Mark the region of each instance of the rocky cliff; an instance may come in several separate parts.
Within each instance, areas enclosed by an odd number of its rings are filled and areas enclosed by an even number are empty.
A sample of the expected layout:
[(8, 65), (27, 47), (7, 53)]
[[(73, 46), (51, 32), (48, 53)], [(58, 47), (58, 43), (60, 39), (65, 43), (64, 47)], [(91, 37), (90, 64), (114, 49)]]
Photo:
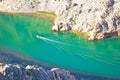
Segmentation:
[(31, 66), (29, 65), (25, 67), (19, 66), (21, 65), (16, 65), (6, 64), (0, 63), (0, 80), (75, 80), (75, 77), (71, 75), (69, 71), (63, 69), (55, 68), (54, 68), (50, 70), (46, 70), (41, 67), (37, 66)]
[(65, 31), (72, 30), (83, 33), (87, 34), (89, 40), (102, 39), (113, 36), (119, 36), (120, 34), (120, 0), (0, 0), (0, 11), (11, 12), (27, 12), (44, 11), (55, 12), (57, 16), (56, 20), (55, 18), (54, 26), (51, 28), (55, 31)]

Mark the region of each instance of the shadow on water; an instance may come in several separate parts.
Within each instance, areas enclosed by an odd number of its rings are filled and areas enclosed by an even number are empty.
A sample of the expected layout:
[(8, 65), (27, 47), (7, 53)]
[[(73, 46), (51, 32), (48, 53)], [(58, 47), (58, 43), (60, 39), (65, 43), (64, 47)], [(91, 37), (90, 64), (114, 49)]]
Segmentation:
[[(19, 57), (14, 55), (14, 52), (9, 50), (9, 52), (10, 53), (6, 52), (4, 52), (0, 50), (0, 62), (8, 64), (19, 64), (23, 66), (27, 66), (28, 64), (31, 65), (36, 65), (36, 64), (42, 67), (43, 67), (48, 70), (49, 68), (49, 70), (54, 67), (58, 67), (56, 66), (55, 66), (45, 63), (32, 60), (29, 59), (29, 60), (22, 58)], [(86, 73), (78, 72), (71, 70), (70, 69), (71, 74), (73, 74), (77, 79), (78, 80), (82, 80), (80, 79), (87, 80), (120, 80), (120, 78), (107, 77), (103, 76), (94, 75)], [(3, 78), (3, 76), (1, 73), (0, 76), (2, 76)], [(7, 51), (8, 51), (8, 49), (6, 49)], [(11, 52), (12, 52), (13, 52), (12, 54)]]

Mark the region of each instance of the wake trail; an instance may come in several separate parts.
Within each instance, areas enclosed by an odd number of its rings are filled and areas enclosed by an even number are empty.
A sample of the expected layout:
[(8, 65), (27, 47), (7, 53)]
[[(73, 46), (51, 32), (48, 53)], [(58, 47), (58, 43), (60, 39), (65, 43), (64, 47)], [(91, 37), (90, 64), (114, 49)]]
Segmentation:
[(47, 38), (37, 35), (36, 34), (36, 38), (41, 39), (47, 41), (49, 41), (61, 44), (67, 44), (65, 43), (54, 40)]
[[(62, 42), (51, 39), (38, 35), (36, 35), (36, 38), (46, 41), (53, 42), (59, 44), (65, 45), (69, 47), (73, 47), (81, 49), (86, 49), (88, 48), (84, 47), (80, 46), (82, 47), (78, 46), (72, 45)], [(91, 50), (91, 49), (90, 48), (90, 50)]]
[[(98, 55), (97, 52), (96, 52), (93, 50), (78, 46), (72, 45), (62, 42), (51, 39), (38, 35), (36, 35), (36, 38), (40, 39), (44, 41), (50, 42), (54, 42), (50, 44), (54, 45), (58, 50), (62, 51), (61, 50), (66, 52), (67, 53), (74, 55), (82, 56), (83, 57), (87, 57), (94, 60), (102, 62), (111, 64), (116, 63), (118, 63), (119, 65), (120, 62), (116, 61), (117, 60), (111, 61), (107, 59), (101, 58), (105, 55), (101, 56), (103, 55)], [(58, 45), (60, 46), (57, 45), (56, 47), (56, 44), (53, 43), (55, 43), (60, 44), (68, 46), (68, 47)], [(70, 47), (75, 47), (77, 48), (73, 50), (72, 48), (68, 48)], [(85, 48), (84, 49), (86, 50), (79, 50), (81, 49)], [(91, 53), (95, 54), (93, 55), (89, 54)]]
[(74, 47), (79, 48), (78, 46), (72, 45), (62, 42), (51, 39), (37, 35), (36, 34), (36, 38), (41, 39), (45, 41), (53, 42), (58, 44), (65, 45), (70, 47)]

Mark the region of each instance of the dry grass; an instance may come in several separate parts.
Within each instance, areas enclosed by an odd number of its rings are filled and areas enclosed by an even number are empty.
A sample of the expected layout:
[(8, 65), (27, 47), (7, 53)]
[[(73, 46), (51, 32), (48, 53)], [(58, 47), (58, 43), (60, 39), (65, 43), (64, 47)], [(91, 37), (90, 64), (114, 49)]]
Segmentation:
[(70, 30), (70, 32), (78, 35), (82, 35), (85, 39), (89, 39), (87, 38), (89, 37), (87, 33), (80, 32), (75, 30)]
[(0, 12), (1, 13), (11, 15), (19, 15), (32, 16), (39, 18), (45, 19), (53, 23), (56, 17), (57, 17), (55, 13), (53, 12), (42, 11), (39, 11), (35, 12)]

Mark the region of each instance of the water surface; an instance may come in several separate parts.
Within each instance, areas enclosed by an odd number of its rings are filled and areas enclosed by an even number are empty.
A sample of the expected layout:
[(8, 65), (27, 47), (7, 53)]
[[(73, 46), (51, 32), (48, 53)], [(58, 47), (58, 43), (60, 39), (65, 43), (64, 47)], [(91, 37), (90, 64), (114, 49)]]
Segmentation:
[[(115, 38), (111, 38), (103, 40), (93, 41), (88, 41), (82, 37), (78, 35), (70, 33), (71, 32), (55, 32), (51, 31), (51, 26), (54, 25), (50, 22), (46, 20), (28, 16), (14, 15), (0, 14), (0, 45), (10, 49), (19, 52), (15, 54), (22, 55), (26, 55), (31, 57), (39, 61), (40, 61), (61, 67), (78, 71), (83, 72), (106, 76), (120, 77), (120, 37)], [(42, 36), (44, 38), (37, 38), (36, 35)]]

